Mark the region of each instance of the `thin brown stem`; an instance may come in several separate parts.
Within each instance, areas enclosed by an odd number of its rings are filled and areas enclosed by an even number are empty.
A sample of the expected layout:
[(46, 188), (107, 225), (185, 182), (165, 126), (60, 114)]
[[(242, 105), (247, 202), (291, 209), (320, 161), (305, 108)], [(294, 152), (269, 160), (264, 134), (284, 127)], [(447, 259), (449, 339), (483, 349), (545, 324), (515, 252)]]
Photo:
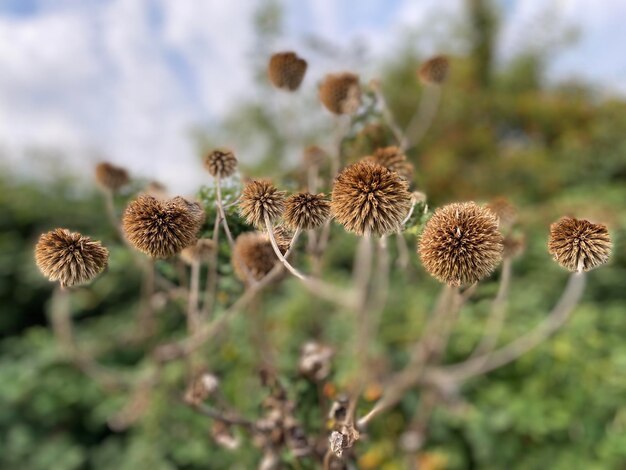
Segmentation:
[(200, 275), (200, 262), (195, 259), (191, 265), (190, 284), (187, 309), (187, 330), (190, 335), (194, 334), (199, 324), (198, 310)]
[(416, 146), (426, 133), (432, 122), (436, 114), (441, 94), (441, 87), (438, 85), (430, 85), (425, 88), (416, 111), (408, 125), (404, 134), (405, 138), (402, 144), (402, 149), (406, 151)]
[(221, 185), (221, 178), (218, 176), (215, 177), (216, 191), (216, 199), (218, 211), (221, 221), (231, 249), (234, 245), (234, 240), (231, 233), (227, 220), (222, 202)]
[(214, 224), (212, 240), (213, 240), (215, 247), (208, 264), (207, 276), (204, 294), (204, 298), (202, 308), (200, 315), (200, 320), (203, 321), (210, 317), (211, 313), (213, 310), (216, 296), (218, 279), (219, 243), (219, 234), (220, 218), (217, 214)]

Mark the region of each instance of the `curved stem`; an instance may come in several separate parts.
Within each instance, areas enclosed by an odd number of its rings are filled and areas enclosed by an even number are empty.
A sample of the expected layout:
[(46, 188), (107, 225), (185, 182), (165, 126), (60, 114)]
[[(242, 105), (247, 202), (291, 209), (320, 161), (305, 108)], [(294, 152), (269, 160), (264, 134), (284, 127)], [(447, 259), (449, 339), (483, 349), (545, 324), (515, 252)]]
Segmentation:
[(212, 311), (214, 302), (216, 295), (218, 276), (219, 239), (219, 234), (220, 218), (217, 214), (214, 224), (212, 239), (215, 245), (215, 250), (209, 261), (203, 303), (200, 315), (201, 320), (207, 319), (210, 315)]
[(195, 260), (191, 265), (190, 284), (187, 309), (187, 329), (189, 334), (193, 334), (197, 328), (199, 322), (197, 317), (198, 313), (199, 288), (200, 278), (200, 261)]
[(430, 85), (425, 88), (416, 111), (408, 125), (404, 134), (405, 138), (402, 145), (402, 149), (406, 151), (416, 146), (426, 133), (432, 122), (435, 116), (437, 109), (441, 93), (441, 86), (437, 85)]
[(231, 233), (227, 220), (222, 202), (221, 185), (221, 179), (218, 175), (216, 178), (215, 176), (216, 188), (217, 206), (220, 218), (230, 246), (231, 246), (231, 250), (234, 245), (234, 240)]

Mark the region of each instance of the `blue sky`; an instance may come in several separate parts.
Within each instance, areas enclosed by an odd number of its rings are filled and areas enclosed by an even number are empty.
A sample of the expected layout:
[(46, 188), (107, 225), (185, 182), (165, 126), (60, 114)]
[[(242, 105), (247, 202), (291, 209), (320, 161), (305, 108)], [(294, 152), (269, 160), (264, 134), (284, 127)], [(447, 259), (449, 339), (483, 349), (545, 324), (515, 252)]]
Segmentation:
[[(251, 0), (0, 0), (0, 148), (2, 157), (24, 173), (37, 171), (24, 150), (36, 146), (61, 149), (74, 168), (87, 172), (101, 156), (128, 166), (134, 173), (163, 181), (178, 192), (190, 191), (202, 175), (187, 132), (192, 125), (220, 119), (235, 102), (254, 93), (248, 59), (256, 44), (251, 19), (259, 2)], [(581, 77), (593, 82), (604, 94), (626, 93), (626, 59), (621, 50), (626, 41), (626, 0), (500, 0), (505, 20), (501, 35), (499, 55), (502, 61), (529, 45), (539, 47), (570, 27), (580, 31), (579, 41), (556, 59), (549, 74), (553, 80)], [(368, 79), (376, 75), (376, 62), (397, 47), (403, 32), (413, 29), (433, 31), (433, 37), (444, 35), (451, 19), (458, 24), (463, 20), (463, 0), (284, 0), (286, 33), (276, 47), (300, 50), (306, 35), (314, 34), (344, 48), (358, 41), (369, 49), (368, 63), (354, 64)], [(349, 66), (338, 59), (312, 64), (305, 85), (312, 89), (317, 76)], [(437, 52), (434, 42), (422, 44), (425, 53)]]

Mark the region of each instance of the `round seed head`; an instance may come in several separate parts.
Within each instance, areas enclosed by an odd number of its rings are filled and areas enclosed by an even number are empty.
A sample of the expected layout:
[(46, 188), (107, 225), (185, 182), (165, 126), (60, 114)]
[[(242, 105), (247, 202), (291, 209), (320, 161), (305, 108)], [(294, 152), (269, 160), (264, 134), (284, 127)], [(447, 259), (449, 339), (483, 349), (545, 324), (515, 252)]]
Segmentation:
[(365, 160), (378, 164), (392, 171), (395, 171), (402, 178), (408, 181), (413, 180), (414, 166), (408, 161), (406, 156), (402, 150), (396, 146), (388, 146), (390, 147), (380, 148), (375, 151), (374, 155), (365, 157)]
[(449, 204), (437, 210), (424, 228), (419, 244), (418, 251), (424, 267), (428, 273), (440, 281), (453, 286), (459, 286), (475, 283), (489, 275), (501, 261), (503, 250), (503, 236), (499, 233), (497, 220), (491, 211), (472, 202)]
[(195, 244), (185, 248), (181, 251), (180, 256), (183, 261), (188, 264), (201, 263), (205, 263), (209, 262), (216, 251), (216, 244), (212, 239), (204, 238), (198, 240)]
[(206, 156), (204, 160), (204, 165), (207, 170), (213, 177), (226, 178), (235, 173), (237, 166), (237, 160), (233, 152), (227, 149), (215, 149)]
[(437, 55), (423, 63), (418, 70), (418, 77), (423, 84), (430, 85), (441, 85), (446, 81), (449, 70), (449, 61), (447, 57), (443, 55)]
[(372, 162), (359, 162), (344, 169), (336, 178), (332, 192), (331, 209), (332, 214), (345, 229), (360, 235), (367, 233), (378, 235), (384, 235), (398, 230), (411, 205), (411, 195), (409, 191), (407, 182), (398, 176), (398, 174)]
[(361, 103), (361, 93), (358, 74), (346, 73), (336, 74), (328, 74), (320, 86), (319, 91), (319, 96), (322, 103), (329, 111), (335, 114), (355, 114)]
[(95, 172), (96, 182), (104, 189), (112, 191), (116, 191), (128, 184), (130, 180), (127, 171), (123, 168), (119, 167), (107, 162), (101, 162), (96, 165)]
[(307, 62), (303, 59), (299, 57), (293, 52), (277, 53), (271, 56), (268, 66), (268, 76), (272, 84), (277, 88), (289, 91), (294, 91), (299, 88), (307, 69)]
[(269, 180), (252, 180), (245, 185), (240, 198), (239, 205), (241, 215), (245, 218), (248, 223), (258, 228), (264, 227), (266, 214), (272, 222), (283, 214), (284, 208), (285, 191), (279, 191)]
[(278, 225), (273, 228), (273, 234), (279, 249), (281, 253), (285, 253), (288, 249), (291, 243), (293, 236), (293, 232), (284, 225)]
[(147, 195), (141, 195), (127, 206), (122, 219), (122, 226), (126, 237), (130, 244), (140, 251), (154, 258), (169, 258), (196, 242), (196, 235), (200, 228), (203, 217), (200, 213), (201, 209), (197, 203), (191, 203), (180, 197), (162, 201)]
[(303, 230), (310, 230), (318, 227), (324, 224), (330, 216), (330, 204), (327, 200), (324, 194), (299, 193), (290, 196), (286, 199), (284, 217), (286, 225), (293, 230), (299, 228)]
[(486, 206), (486, 208), (493, 212), (499, 222), (501, 228), (508, 229), (514, 224), (517, 218), (517, 209), (509, 201), (509, 200), (503, 197), (498, 197), (490, 201)]
[(327, 156), (326, 152), (321, 148), (317, 146), (313, 145), (308, 147), (304, 149), (303, 159), (305, 167), (309, 168), (310, 167), (316, 166), (318, 167), (322, 165)]
[[(235, 241), (232, 258), (232, 263), (236, 276), (243, 282), (247, 282), (251, 276), (256, 281), (261, 279), (271, 271), (278, 259), (271, 245), (269, 238), (266, 234), (258, 232), (246, 232), (239, 235)], [(279, 243), (279, 247), (284, 254), (284, 252)]]
[(517, 235), (509, 234), (504, 237), (503, 246), (504, 247), (503, 254), (503, 258), (515, 258), (521, 255), (524, 251), (526, 247), (526, 241), (524, 235)]
[(79, 233), (70, 231), (66, 229), (57, 228), (57, 229), (41, 235), (35, 249), (35, 261), (42, 274), (54, 282), (58, 281), (64, 288), (88, 283), (104, 270), (107, 265), (109, 252), (99, 241), (93, 241), (88, 237), (83, 236)]
[(191, 201), (180, 196), (177, 196), (171, 199), (172, 203), (178, 204), (185, 209), (191, 214), (195, 221), (197, 225), (196, 233), (200, 230), (206, 219), (206, 214), (201, 204), (195, 201)]
[(586, 220), (581, 220), (569, 217), (564, 217), (550, 226), (550, 237), (548, 245), (549, 251), (555, 260), (563, 267), (572, 272), (588, 271), (607, 262), (611, 253), (612, 243), (606, 226), (601, 224), (594, 224)]

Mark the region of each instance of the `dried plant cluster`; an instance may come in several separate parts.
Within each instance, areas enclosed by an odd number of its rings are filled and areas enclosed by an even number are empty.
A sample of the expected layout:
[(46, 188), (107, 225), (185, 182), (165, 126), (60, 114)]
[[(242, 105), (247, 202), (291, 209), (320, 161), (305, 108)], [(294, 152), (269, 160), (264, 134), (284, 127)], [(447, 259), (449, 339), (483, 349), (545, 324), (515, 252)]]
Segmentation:
[(216, 149), (207, 154), (204, 160), (204, 165), (207, 170), (213, 177), (227, 178), (235, 173), (237, 166), (237, 160), (233, 152), (227, 149)]
[(581, 220), (569, 217), (565, 217), (550, 226), (549, 252), (560, 265), (571, 272), (582, 271), (588, 271), (606, 263), (610, 255), (612, 244), (606, 226), (601, 224), (594, 224), (586, 220)]
[[(259, 281), (273, 269), (276, 263), (276, 256), (272, 247), (268, 236), (261, 232), (246, 232), (238, 236), (233, 249), (232, 260), (234, 270), (238, 278), (243, 282), (248, 282), (250, 277), (254, 280)], [(281, 251), (285, 252), (284, 243)]]
[(295, 91), (300, 87), (307, 69), (307, 62), (303, 59), (299, 57), (293, 52), (281, 52), (271, 56), (268, 66), (268, 76), (271, 82), (275, 87), (289, 91)]
[(440, 55), (432, 58), (423, 63), (419, 69), (418, 72), (419, 79), (425, 84), (432, 85), (441, 85), (446, 81), (449, 71), (449, 60), (446, 56)]
[(311, 230), (321, 226), (330, 218), (330, 204), (324, 194), (297, 193), (288, 197), (285, 201), (284, 219), (287, 226), (293, 230), (299, 229), (306, 230)]
[(330, 112), (338, 115), (355, 113), (361, 104), (361, 92), (358, 75), (350, 73), (341, 73), (339, 74), (328, 74), (324, 79), (319, 88), (319, 96), (322, 103)]
[(242, 215), (250, 225), (260, 228), (264, 227), (266, 216), (271, 221), (278, 219), (282, 214), (284, 210), (285, 191), (280, 191), (268, 180), (253, 180), (245, 185), (241, 194), (239, 206)]
[(95, 174), (96, 180), (101, 187), (107, 190), (116, 191), (128, 184), (130, 180), (128, 173), (124, 168), (119, 167), (107, 162), (102, 162), (96, 165)]
[(367, 160), (380, 165), (388, 169), (388, 170), (396, 172), (400, 177), (410, 182), (413, 180), (414, 168), (413, 164), (409, 162), (403, 151), (398, 146), (388, 146), (390, 147), (378, 148), (373, 155), (364, 158)]

